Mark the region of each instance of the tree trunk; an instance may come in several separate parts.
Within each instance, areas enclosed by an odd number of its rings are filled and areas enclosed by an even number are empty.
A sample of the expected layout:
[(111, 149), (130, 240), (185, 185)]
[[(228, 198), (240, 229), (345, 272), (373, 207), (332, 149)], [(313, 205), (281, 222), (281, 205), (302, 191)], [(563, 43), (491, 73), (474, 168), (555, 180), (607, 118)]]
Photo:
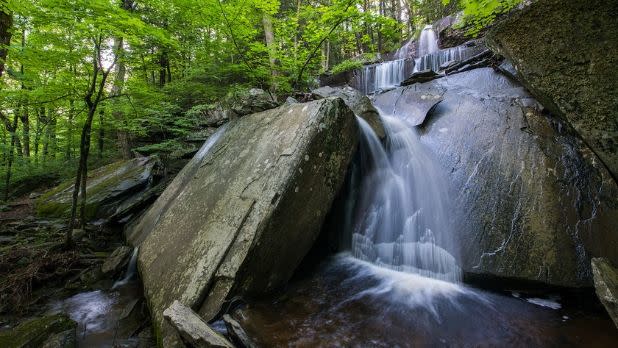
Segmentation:
[(5, 181), (5, 186), (4, 201), (8, 201), (10, 189), (10, 181), (13, 161), (14, 159), (14, 146), (16, 142), (17, 138), (16, 129), (17, 129), (18, 115), (19, 114), (15, 113), (11, 135), (11, 141), (9, 149), (8, 160)]
[(6, 5), (6, 1), (4, 0), (0, 2), (3, 6), (0, 10), (0, 78), (4, 71), (5, 67), (5, 63), (8, 52), (8, 48), (10, 44), (10, 41), (12, 34), (11, 30), (13, 22), (12, 14), (7, 12), (4, 8)]
[(100, 109), (99, 114), (99, 122), (98, 143), (98, 158), (101, 159), (103, 158), (104, 142), (105, 133), (104, 124), (104, 109)]
[(68, 115), (67, 136), (65, 152), (65, 159), (71, 159), (73, 154), (73, 142), (74, 120), (75, 110), (74, 106), (74, 102), (72, 99), (69, 101), (70, 105)]
[[(116, 123), (120, 125), (116, 131), (116, 136), (121, 155), (122, 155), (123, 159), (128, 159), (132, 158), (131, 147), (131, 139), (126, 129), (126, 123), (123, 112), (120, 110), (118, 98), (114, 98), (113, 102), (115, 106), (112, 115)], [(126, 66), (122, 56), (124, 55), (123, 40), (121, 37), (115, 39), (114, 45), (117, 53), (121, 56), (116, 66), (115, 77), (111, 91), (111, 95), (117, 97), (121, 94), (125, 82), (126, 70)]]
[(275, 40), (271, 15), (265, 12), (264, 12), (262, 17), (262, 21), (265, 37), (266, 45), (268, 50), (270, 66), (271, 70), (271, 74), (274, 78), (278, 74), (276, 69)]

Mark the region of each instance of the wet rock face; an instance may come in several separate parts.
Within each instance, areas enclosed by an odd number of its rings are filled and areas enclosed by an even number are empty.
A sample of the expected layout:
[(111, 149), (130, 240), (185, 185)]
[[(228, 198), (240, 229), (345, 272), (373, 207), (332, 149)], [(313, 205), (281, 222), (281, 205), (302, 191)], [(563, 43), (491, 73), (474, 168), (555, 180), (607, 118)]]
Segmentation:
[(378, 137), (382, 140), (385, 136), (385, 131), (378, 112), (372, 104), (368, 97), (364, 95), (359, 91), (351, 87), (347, 86), (336, 88), (326, 86), (312, 91), (313, 95), (318, 98), (337, 97), (342, 98), (348, 107), (358, 116), (364, 119), (372, 128)]
[(492, 49), (510, 59), (513, 63), (521, 80), (537, 99), (554, 113), (566, 119), (609, 169), (614, 178), (618, 178), (618, 94), (618, 56), (613, 53), (618, 52), (618, 1), (541, 0), (535, 2), (497, 24), (488, 34), (487, 40)]
[(592, 258), (592, 267), (594, 278), (594, 284), (597, 295), (609, 314), (618, 329), (618, 272), (607, 259), (601, 258)]
[(165, 347), (174, 345), (178, 338), (163, 320), (163, 311), (176, 300), (197, 311), (207, 321), (219, 311), (224, 299), (237, 295), (249, 296), (274, 290), (286, 282), (318, 236), (323, 220), (343, 182), (347, 168), (357, 144), (358, 131), (354, 115), (339, 98), (329, 98), (304, 104), (293, 104), (231, 121), (210, 148), (203, 148), (182, 172), (177, 176), (129, 235), (133, 243), (140, 244), (138, 266), (155, 325)]
[[(158, 158), (154, 156), (136, 158), (131, 160), (117, 162), (97, 169), (89, 173), (87, 183), (87, 193), (86, 212), (87, 218), (107, 218), (114, 217), (118, 220), (131, 213), (133, 209), (144, 204), (151, 193), (149, 190), (159, 164)], [(42, 195), (36, 202), (37, 213), (42, 216), (55, 217), (66, 217), (70, 216), (74, 179), (72, 179)]]
[(438, 94), (443, 98), (422, 126), (422, 142), (435, 152), (444, 169), (449, 174), (453, 199), (458, 209), (451, 215), (458, 229), (462, 268), (467, 272), (539, 281), (554, 285), (575, 286), (591, 285), (590, 256), (604, 256), (618, 263), (618, 187), (598, 159), (566, 124), (542, 111), (539, 104), (520, 86), (489, 68), (482, 68), (395, 90), (376, 96), (375, 104), (386, 112), (406, 113), (405, 100), (414, 100), (423, 95)]

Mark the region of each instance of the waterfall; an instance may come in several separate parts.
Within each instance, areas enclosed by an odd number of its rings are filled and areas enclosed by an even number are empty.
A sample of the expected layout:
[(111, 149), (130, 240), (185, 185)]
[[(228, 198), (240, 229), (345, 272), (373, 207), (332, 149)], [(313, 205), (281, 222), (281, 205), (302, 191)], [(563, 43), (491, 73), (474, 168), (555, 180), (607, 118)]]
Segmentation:
[(136, 275), (137, 271), (137, 260), (139, 247), (135, 247), (134, 249), (125, 273), (124, 277), (120, 280), (116, 281), (111, 289), (115, 289), (126, 284)]
[(401, 271), (452, 282), (458, 282), (461, 278), (461, 270), (452, 254), (455, 249), (452, 241), (453, 231), (448, 214), (450, 210), (447, 182), (436, 162), (420, 142), (420, 136), (415, 129), (396, 117), (392, 116), (382, 115), (387, 137), (387, 145), (383, 145), (368, 124), (358, 117), (361, 133), (360, 166), (362, 181), (358, 197), (352, 201), (354, 205), (353, 223), (348, 234), (352, 236), (352, 253), (357, 258), (391, 270)]
[(398, 60), (389, 61), (374, 65), (367, 66), (362, 69), (360, 78), (363, 92), (367, 94), (384, 89), (398, 86), (405, 78), (406, 66), (406, 59), (396, 59)]
[(437, 72), (443, 70), (443, 66), (450, 62), (457, 61), (463, 61), (474, 56), (482, 51), (482, 47), (476, 46), (470, 47), (463, 45), (456, 47), (440, 50), (434, 52), (415, 59), (414, 72), (421, 71), (429, 69)]
[(419, 57), (421, 57), (438, 51), (438, 40), (436, 34), (431, 25), (427, 25), (422, 31), (419, 39), (417, 55)]
[(409, 49), (411, 45), (413, 42), (413, 40), (408, 40), (403, 46), (396, 50), (394, 57), (396, 59), (404, 59), (409, 58)]

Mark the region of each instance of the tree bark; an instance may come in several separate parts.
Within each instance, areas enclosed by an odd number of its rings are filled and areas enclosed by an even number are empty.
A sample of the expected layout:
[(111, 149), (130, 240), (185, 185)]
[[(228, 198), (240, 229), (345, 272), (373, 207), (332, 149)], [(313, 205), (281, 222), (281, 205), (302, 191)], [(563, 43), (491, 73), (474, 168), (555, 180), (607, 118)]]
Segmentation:
[[(2, 76), (4, 71), (5, 67), (6, 58), (8, 54), (8, 47), (9, 47), (12, 34), (11, 30), (13, 22), (12, 14), (4, 10), (0, 10), (0, 77)], [(0, 1), (3, 6), (1, 7), (6, 7), (6, 0)]]
[(14, 119), (12, 127), (13, 131), (11, 133), (11, 141), (9, 149), (7, 168), (5, 180), (5, 188), (4, 201), (8, 201), (10, 190), (10, 181), (13, 161), (14, 159), (14, 146), (16, 142), (17, 138), (16, 132), (18, 119), (18, 115), (19, 114), (15, 113)]

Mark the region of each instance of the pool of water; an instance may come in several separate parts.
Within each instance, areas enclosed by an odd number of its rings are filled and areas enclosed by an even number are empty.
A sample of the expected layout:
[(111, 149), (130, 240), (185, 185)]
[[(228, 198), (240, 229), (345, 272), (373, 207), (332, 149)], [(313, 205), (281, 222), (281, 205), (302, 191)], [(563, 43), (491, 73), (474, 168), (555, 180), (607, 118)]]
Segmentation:
[(143, 329), (150, 330), (147, 326), (148, 321), (141, 304), (143, 296), (140, 281), (133, 280), (108, 291), (98, 290), (79, 293), (69, 298), (52, 302), (49, 306), (49, 313), (64, 313), (77, 323), (77, 342), (79, 347), (137, 347), (141, 339), (136, 335)]
[(351, 346), (355, 347), (484, 346), (564, 347), (568, 346), (615, 347), (618, 340), (618, 331), (600, 306), (574, 306), (562, 300), (559, 295), (547, 295), (543, 297), (528, 297), (520, 293), (498, 293), (485, 291), (466, 286), (383, 269), (345, 255), (338, 255), (322, 265), (310, 276), (293, 282), (285, 292), (275, 297), (251, 303), (234, 314), (248, 334), (261, 346), (273, 347), (290, 346), (313, 347)]

